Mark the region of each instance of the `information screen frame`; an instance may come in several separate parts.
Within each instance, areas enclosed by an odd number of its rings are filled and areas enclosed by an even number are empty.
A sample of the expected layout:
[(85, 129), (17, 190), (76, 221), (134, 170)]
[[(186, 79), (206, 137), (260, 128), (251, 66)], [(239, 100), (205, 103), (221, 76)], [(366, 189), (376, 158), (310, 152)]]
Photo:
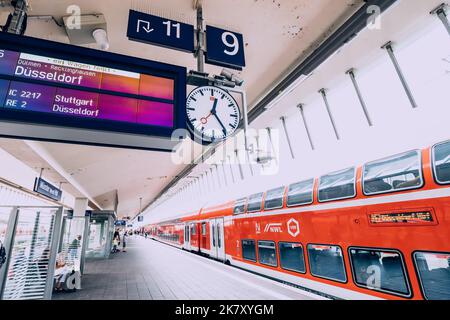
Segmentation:
[[(32, 135), (33, 129), (27, 130), (27, 138), (34, 140), (56, 141), (81, 144), (127, 147), (122, 142), (133, 136), (138, 136), (141, 142), (131, 143), (129, 147), (141, 149), (154, 149), (145, 142), (141, 147), (143, 137), (150, 136), (169, 139), (176, 129), (186, 129), (186, 114), (185, 110), (186, 96), (186, 68), (182, 67), (133, 57), (55, 42), (36, 38), (5, 33), (0, 33), (0, 49), (82, 63), (171, 79), (174, 81), (174, 94), (173, 98), (174, 112), (174, 122), (172, 128), (127, 122), (84, 118), (79, 117), (48, 113), (44, 117), (42, 112), (9, 110), (1, 106), (0, 118), (1, 122), (15, 123), (29, 125), (31, 129), (39, 126), (52, 127), (57, 134), (57, 128), (63, 129), (68, 128), (71, 133), (76, 132), (72, 129), (84, 131), (80, 136), (86, 136), (86, 132), (90, 133), (100, 132), (104, 138), (106, 133), (114, 133), (110, 141), (81, 141), (75, 138), (71, 139), (69, 134), (62, 134), (63, 138), (56, 137), (52, 139)], [(17, 81), (55, 87), (79, 90), (83, 92), (84, 88), (60, 83), (52, 83), (14, 76), (0, 75), (0, 79), (11, 81)], [(15, 137), (10, 134), (6, 134), (0, 129), (0, 136), (7, 137)], [(121, 142), (116, 145), (114, 139), (119, 133)], [(169, 149), (158, 144), (155, 149)], [(121, 96), (119, 92), (114, 92), (114, 95)], [(18, 139), (25, 137), (18, 135)]]

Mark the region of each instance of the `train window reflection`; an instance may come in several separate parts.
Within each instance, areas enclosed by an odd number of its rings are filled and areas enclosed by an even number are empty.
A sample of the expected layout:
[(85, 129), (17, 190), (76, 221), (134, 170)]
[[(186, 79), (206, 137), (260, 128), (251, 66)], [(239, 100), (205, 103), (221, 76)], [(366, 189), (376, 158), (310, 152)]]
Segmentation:
[(242, 240), (242, 253), (243, 259), (252, 261), (256, 262), (256, 254), (255, 241), (253, 240)]
[(288, 270), (302, 273), (306, 273), (305, 263), (302, 244), (296, 243), (289, 243), (279, 242), (280, 263), (282, 268)]
[(363, 186), (364, 194), (368, 195), (384, 193), (394, 191), (419, 188), (423, 185), (423, 181), (421, 173), (421, 165), (420, 152), (416, 150), (399, 155), (394, 156), (366, 164), (363, 169)]
[(264, 203), (264, 208), (267, 209), (274, 209), (283, 207), (283, 203), (284, 197), (285, 187), (281, 187), (279, 188), (278, 188), (267, 191)]
[(318, 277), (324, 278), (341, 282), (345, 282), (347, 281), (344, 264), (343, 256), (341, 248), (337, 246), (325, 245), (308, 245), (307, 249), (311, 274)]
[(416, 252), (414, 255), (415, 262), (423, 292), (425, 298), (431, 300), (450, 300), (450, 253), (436, 253)]
[(203, 222), (202, 225), (202, 235), (205, 236), (206, 234), (206, 222)]
[(434, 170), (435, 178), (437, 182), (442, 184), (446, 184), (450, 183), (450, 141), (436, 145), (433, 149), (433, 166)]
[(293, 206), (307, 204), (311, 204), (313, 201), (313, 192), (314, 178), (309, 180), (292, 184), (289, 186), (287, 198), (287, 206)]
[(246, 198), (244, 198), (236, 200), (233, 212), (233, 214), (237, 215), (239, 214), (243, 214), (245, 212)]
[(276, 248), (275, 242), (269, 241), (258, 241), (258, 249), (259, 261), (262, 265), (263, 264), (276, 267), (278, 265), (277, 261)]
[(261, 209), (262, 203), (263, 193), (256, 193), (258, 194), (251, 195), (248, 199), (247, 211), (249, 212), (253, 212), (260, 211)]
[(401, 255), (397, 251), (368, 249), (350, 248), (350, 255), (354, 280), (357, 285), (373, 290), (394, 293), (409, 296), (410, 292), (405, 273), (405, 269)]
[(350, 168), (337, 172), (333, 173), (320, 177), (319, 188), (319, 193), (318, 198), (320, 202), (336, 200), (350, 198), (356, 196), (355, 181), (355, 168)]

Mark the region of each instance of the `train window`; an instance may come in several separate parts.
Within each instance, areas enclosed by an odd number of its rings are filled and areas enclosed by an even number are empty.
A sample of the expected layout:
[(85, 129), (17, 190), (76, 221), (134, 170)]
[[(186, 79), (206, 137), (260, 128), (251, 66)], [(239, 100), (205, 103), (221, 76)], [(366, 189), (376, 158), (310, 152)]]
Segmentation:
[(414, 259), (418, 273), (421, 286), (425, 298), (431, 300), (450, 300), (450, 253), (415, 252), (414, 255)]
[(343, 256), (341, 248), (337, 246), (327, 245), (315, 245), (311, 244), (307, 246), (308, 253), (308, 257), (310, 268), (311, 274), (317, 277), (325, 278), (331, 280), (342, 282), (346, 282), (347, 280), (344, 263)]
[(242, 253), (243, 259), (252, 261), (256, 262), (256, 254), (255, 241), (253, 240), (242, 240)]
[(290, 243), (280, 242), (279, 245), (280, 263), (282, 268), (288, 270), (303, 273), (307, 272), (306, 271), (304, 256), (303, 249), (302, 245), (298, 243)]
[(294, 206), (298, 205), (311, 204), (313, 201), (313, 192), (314, 179), (309, 180), (292, 184), (289, 186), (287, 198), (287, 206)]
[(247, 200), (246, 198), (242, 198), (237, 200), (236, 200), (233, 212), (233, 214), (237, 215), (239, 214), (243, 214), (245, 212), (245, 208)]
[(202, 235), (205, 236), (206, 234), (206, 222), (203, 222), (202, 225)]
[(283, 207), (283, 203), (284, 197), (285, 187), (281, 187), (279, 188), (278, 188), (267, 191), (264, 203), (264, 208), (267, 209), (275, 209)]
[(417, 150), (405, 153), (369, 163), (365, 165), (364, 164), (362, 181), (364, 194), (369, 195), (391, 192), (394, 191), (420, 188), (423, 184), (421, 165), (421, 156), (420, 151)]
[(433, 147), (433, 169), (436, 181), (441, 184), (450, 184), (450, 141), (447, 142), (439, 144)]
[(391, 250), (385, 250), (358, 248), (351, 248), (349, 249), (354, 280), (357, 285), (373, 290), (398, 294), (405, 296), (410, 296), (410, 291), (406, 275), (405, 268), (401, 254), (397, 251)]
[(355, 180), (355, 168), (351, 168), (336, 172), (320, 177), (319, 188), (319, 192), (318, 196), (319, 202), (323, 202), (342, 199), (351, 198), (356, 195)]
[(263, 193), (256, 193), (258, 194), (251, 195), (248, 199), (247, 212), (253, 212), (260, 211), (261, 209), (262, 203)]
[(196, 235), (196, 227), (194, 223), (192, 226), (191, 224), (191, 235)]
[(263, 264), (276, 267), (278, 264), (277, 265), (277, 260), (276, 247), (275, 242), (271, 241), (258, 241), (258, 251), (259, 261), (262, 265)]

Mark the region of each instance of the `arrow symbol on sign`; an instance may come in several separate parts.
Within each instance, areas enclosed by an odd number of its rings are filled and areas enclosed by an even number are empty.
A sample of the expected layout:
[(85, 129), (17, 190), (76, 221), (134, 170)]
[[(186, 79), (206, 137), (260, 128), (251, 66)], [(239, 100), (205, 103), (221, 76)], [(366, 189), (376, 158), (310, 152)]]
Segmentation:
[(141, 25), (141, 24), (145, 25), (142, 27), (142, 29), (148, 33), (149, 33), (155, 30), (152, 28), (150, 28), (150, 22), (148, 21), (138, 19), (137, 26), (137, 32), (139, 32), (141, 28)]

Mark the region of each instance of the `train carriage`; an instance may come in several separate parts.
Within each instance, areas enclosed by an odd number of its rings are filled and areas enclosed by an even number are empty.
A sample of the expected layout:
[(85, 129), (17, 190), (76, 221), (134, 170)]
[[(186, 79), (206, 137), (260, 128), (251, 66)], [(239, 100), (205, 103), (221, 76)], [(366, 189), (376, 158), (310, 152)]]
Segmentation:
[(333, 298), (352, 299), (450, 299), (450, 140), (422, 150), (414, 150), (311, 179), (261, 192), (218, 206), (202, 209), (196, 214), (191, 214), (174, 221), (161, 223), (156, 226), (165, 230), (184, 228), (184, 236), (176, 238), (156, 236), (158, 240), (164, 240), (190, 251), (201, 253), (235, 266)]

